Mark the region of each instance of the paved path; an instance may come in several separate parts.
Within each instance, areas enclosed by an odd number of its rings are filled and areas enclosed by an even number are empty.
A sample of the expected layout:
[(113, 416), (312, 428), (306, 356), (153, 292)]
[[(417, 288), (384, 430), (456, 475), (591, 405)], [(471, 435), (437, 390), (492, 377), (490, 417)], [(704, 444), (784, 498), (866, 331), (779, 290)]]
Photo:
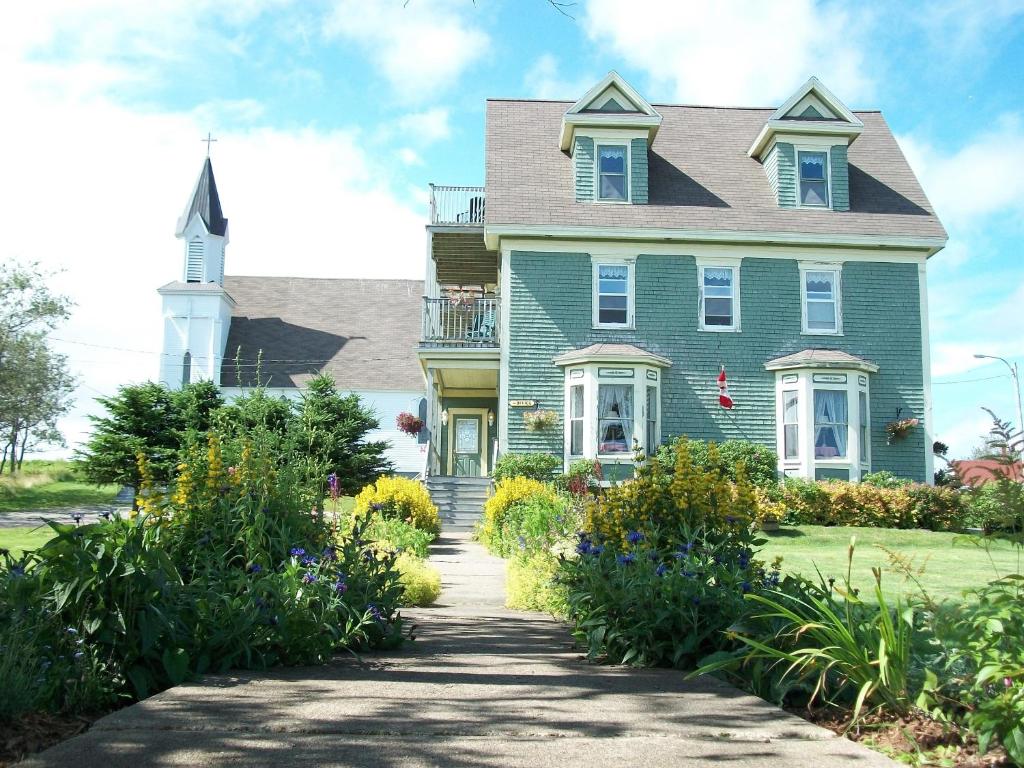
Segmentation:
[(814, 766), (893, 766), (887, 759), (713, 680), (685, 682), (679, 672), (594, 666), (582, 661), (563, 625), (541, 615), (512, 612), (503, 609), (504, 564), (464, 536), (448, 535), (435, 544), (432, 559), (443, 573), (444, 589), (440, 606), (409, 612), (418, 626), (417, 641), (396, 652), (341, 659), (327, 666), (208, 678), (200, 683), (180, 686), (102, 719), (90, 731), (24, 763), (28, 766), (74, 766), (78, 768), (138, 768), (142, 766), (430, 766), (697, 766), (723, 763), (760, 768)]
[(80, 507), (0, 512), (0, 528), (36, 528), (44, 526), (48, 520), (60, 523), (70, 524), (75, 522), (73, 515), (81, 515), (81, 524), (97, 522), (102, 514), (110, 514), (116, 511), (126, 515), (130, 510), (130, 506), (107, 505), (99, 507)]

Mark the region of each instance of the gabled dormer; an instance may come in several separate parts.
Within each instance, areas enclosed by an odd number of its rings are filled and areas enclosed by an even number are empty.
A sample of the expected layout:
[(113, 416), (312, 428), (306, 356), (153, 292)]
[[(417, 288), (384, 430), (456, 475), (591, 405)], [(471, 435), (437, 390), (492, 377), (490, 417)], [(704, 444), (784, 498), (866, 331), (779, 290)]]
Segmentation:
[(762, 163), (779, 206), (786, 208), (830, 209), (837, 211), (849, 210), (849, 194), (847, 148), (863, 130), (863, 123), (830, 91), (816, 77), (812, 77), (770, 116), (747, 153)]
[(182, 281), (188, 283), (215, 283), (223, 286), (225, 248), (228, 242), (228, 222), (223, 213), (210, 159), (207, 157), (188, 204), (178, 220), (175, 235), (184, 242), (185, 253)]
[(662, 117), (644, 98), (617, 73), (612, 71), (591, 89), (563, 115), (559, 145), (563, 151), (568, 151), (573, 160), (576, 201), (582, 203), (644, 204), (648, 202), (648, 151), (661, 124)]

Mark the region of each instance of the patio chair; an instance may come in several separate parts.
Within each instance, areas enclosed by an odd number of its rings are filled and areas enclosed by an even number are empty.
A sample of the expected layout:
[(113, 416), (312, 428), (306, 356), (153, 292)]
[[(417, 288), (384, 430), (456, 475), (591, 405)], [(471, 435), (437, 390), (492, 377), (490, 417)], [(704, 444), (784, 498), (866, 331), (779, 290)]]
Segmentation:
[(481, 313), (477, 314), (472, 328), (466, 332), (465, 338), (470, 341), (483, 341), (492, 340), (494, 336), (496, 324), (496, 313), (494, 308), (490, 308)]

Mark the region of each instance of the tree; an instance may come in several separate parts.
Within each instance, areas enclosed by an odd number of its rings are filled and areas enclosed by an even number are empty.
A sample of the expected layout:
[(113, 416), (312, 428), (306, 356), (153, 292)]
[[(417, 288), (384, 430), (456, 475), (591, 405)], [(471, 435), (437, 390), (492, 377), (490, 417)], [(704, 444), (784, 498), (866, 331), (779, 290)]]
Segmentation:
[(297, 408), (294, 432), (296, 445), (309, 459), (312, 470), (320, 473), (319, 483), (323, 491), (322, 497), (326, 496), (327, 474), (332, 473), (337, 476), (339, 489), (342, 494), (353, 495), (366, 485), (376, 480), (380, 475), (393, 471), (393, 464), (383, 456), (389, 444), (385, 441), (365, 442), (366, 433), (380, 426), (372, 411), (364, 407), (356, 394), (342, 395), (338, 391), (332, 378), (322, 374), (311, 380)]
[(86, 479), (96, 483), (116, 483), (139, 487), (138, 453), (145, 455), (153, 480), (158, 483), (167, 483), (189, 436), (208, 432), (215, 414), (223, 402), (218, 390), (211, 382), (196, 382), (174, 392), (161, 384), (148, 383), (122, 386), (116, 395), (96, 399), (106, 409), (106, 416), (89, 416), (94, 429), (87, 443), (75, 455)]
[(36, 264), (22, 265), (0, 265), (0, 444), (4, 445), (0, 463), (0, 473), (8, 466), (12, 474), (20, 467), (28, 446), (64, 442), (55, 421), (68, 410), (73, 384), (65, 357), (50, 351), (45, 334), (69, 316), (70, 300), (51, 291), (46, 283), (52, 274), (41, 271)]

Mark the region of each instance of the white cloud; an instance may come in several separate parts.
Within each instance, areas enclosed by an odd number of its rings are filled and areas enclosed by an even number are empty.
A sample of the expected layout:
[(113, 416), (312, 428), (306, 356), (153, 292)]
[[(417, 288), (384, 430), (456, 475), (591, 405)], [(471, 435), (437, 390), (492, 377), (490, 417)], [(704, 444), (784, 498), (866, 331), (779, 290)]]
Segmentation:
[(423, 160), (416, 151), (408, 147), (403, 147), (398, 150), (397, 155), (400, 161), (407, 166), (417, 166), (423, 164)]
[(814, 73), (846, 103), (852, 106), (874, 94), (868, 74), (869, 64), (861, 50), (868, 16), (861, 6), (852, 15), (837, 5), (803, 0), (752, 2), (745, 0), (706, 0), (702, 2), (680, 2), (676, 0), (590, 0), (581, 22), (590, 39), (601, 46), (606, 58), (618, 58), (648, 73), (652, 81), (652, 99), (721, 105), (766, 106), (780, 103)]
[(975, 279), (963, 279), (945, 284), (938, 291), (930, 289), (932, 372), (937, 377), (959, 375), (987, 364), (973, 357), (976, 352), (1010, 358), (1024, 357), (1024, 337), (1018, 332), (1020, 309), (1024, 304), (1024, 285), (1018, 277), (1015, 283), (1011, 282), (1008, 293), (999, 295), (1000, 282), (982, 274)]
[(396, 132), (402, 135), (404, 139), (423, 144), (427, 144), (448, 138), (451, 133), (449, 121), (450, 116), (448, 108), (435, 107), (423, 111), (406, 114), (397, 119), (395, 123)]
[(952, 152), (943, 152), (924, 140), (911, 135), (899, 137), (899, 143), (940, 217), (950, 230), (972, 227), (993, 214), (1008, 212), (1024, 217), (1024, 125), (1021, 114), (1005, 113), (996, 121), (993, 128), (972, 138), (970, 142)]
[(1024, 14), (1024, 0), (988, 0), (982, 4), (974, 0), (934, 0), (928, 4), (927, 11), (923, 13), (918, 9), (910, 10), (910, 21), (921, 26), (930, 37), (932, 45), (943, 53), (940, 64), (970, 56), (976, 67), (979, 60), (998, 48), (998, 38), (1013, 35), (1016, 18)]
[(558, 59), (550, 53), (545, 53), (538, 58), (524, 76), (524, 85), (530, 98), (576, 101), (597, 83), (603, 75), (586, 75), (571, 79), (563, 77)]
[(422, 100), (456, 86), (461, 75), (487, 52), (490, 38), (471, 18), (475, 11), (474, 6), (461, 0), (417, 0), (407, 4), (397, 0), (338, 0), (323, 26), (327, 38), (340, 38), (363, 49), (399, 96), (410, 101)]
[[(182, 247), (174, 237), (174, 225), (191, 191), (205, 151), (200, 141), (213, 120), (231, 120), (236, 127), (218, 131), (212, 155), (220, 193), (231, 227), (227, 273), (335, 277), (416, 277), (422, 275), (424, 209), (406, 202), (405, 182), (391, 177), (369, 138), (356, 129), (275, 129), (257, 126), (262, 107), (253, 101), (213, 102), (183, 111), (124, 107), (103, 95), (109, 80), (93, 81), (88, 74), (95, 69), (117, 71), (106, 59), (57, 61), (26, 49), (20, 58), (9, 56), (0, 90), (6, 114), (31, 116), (31, 131), (22, 120), (0, 121), (0, 145), (18, 150), (5, 153), (4, 175), (17, 183), (0, 184), (0, 209), (5, 231), (2, 259), (38, 260), (46, 267), (66, 270), (52, 280), (55, 289), (69, 294), (77, 303), (71, 320), (55, 334), (81, 381), (74, 412), (61, 423), (72, 445), (83, 436), (95, 395), (112, 393), (120, 384), (156, 377), (162, 328), (157, 287), (180, 276)], [(63, 81), (76, 83), (74, 88), (49, 87)]]
[[(988, 433), (992, 423), (990, 418), (979, 406), (976, 413), (972, 413), (947, 426), (938, 425), (934, 438), (949, 445), (948, 458), (953, 459), (966, 458), (975, 447), (984, 445), (984, 438)], [(936, 464), (939, 469), (942, 463), (937, 460)]]

